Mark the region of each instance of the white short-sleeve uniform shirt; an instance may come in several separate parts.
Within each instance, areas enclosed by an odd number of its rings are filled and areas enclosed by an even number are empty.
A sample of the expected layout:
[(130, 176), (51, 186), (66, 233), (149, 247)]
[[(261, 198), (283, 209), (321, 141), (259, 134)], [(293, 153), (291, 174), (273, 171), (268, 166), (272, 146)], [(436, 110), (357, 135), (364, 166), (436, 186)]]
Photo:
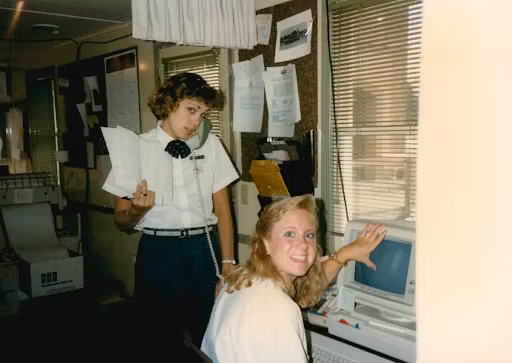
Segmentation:
[(251, 287), (241, 289), (231, 294), (223, 290), (220, 294), (215, 303), (208, 326), (201, 345), (201, 350), (211, 358), (214, 363), (283, 363), (287, 362), (300, 363), (307, 363), (308, 359), (306, 336), (300, 308), (290, 297), (272, 282), (254, 282)]
[[(166, 196), (155, 189), (155, 206), (151, 208), (135, 228), (139, 230), (145, 228), (168, 229), (176, 229), (200, 227), (204, 226), (203, 205), (208, 225), (216, 224), (218, 219), (213, 213), (212, 194), (220, 190), (239, 178), (238, 173), (220, 141), (216, 135), (210, 133), (204, 145), (185, 158), (181, 159), (171, 157), (165, 150), (166, 145), (174, 139), (161, 129), (159, 120), (156, 128), (142, 135), (141, 138), (149, 143), (161, 148), (163, 154), (158, 156), (157, 162), (161, 164), (161, 174), (158, 178), (158, 184), (173, 191)], [(202, 196), (202, 203), (199, 197), (199, 188)], [(197, 164), (197, 174), (194, 170)]]

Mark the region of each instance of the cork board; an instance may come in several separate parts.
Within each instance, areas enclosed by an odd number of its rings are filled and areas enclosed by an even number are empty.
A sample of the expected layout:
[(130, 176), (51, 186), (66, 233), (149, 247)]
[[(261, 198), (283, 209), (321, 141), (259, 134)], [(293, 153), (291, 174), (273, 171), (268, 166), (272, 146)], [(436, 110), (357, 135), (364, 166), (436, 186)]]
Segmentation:
[[(316, 3), (309, 0), (293, 0), (271, 7), (259, 10), (257, 14), (272, 14), (272, 29), (268, 45), (257, 45), (251, 50), (239, 50), (239, 61), (249, 60), (261, 54), (263, 55), (265, 67), (282, 66), (293, 63), (296, 68), (300, 107), (302, 119), (295, 126), (294, 140), (301, 141), (308, 131), (317, 129), (318, 102), (317, 97), (317, 34), (318, 24)], [(311, 53), (305, 56), (284, 62), (275, 63), (275, 47), (277, 32), (277, 22), (302, 12), (311, 9), (313, 22), (311, 42)], [(242, 174), (242, 181), (252, 181), (249, 171), (252, 160), (259, 158), (257, 140), (262, 137), (267, 137), (268, 120), (267, 106), (265, 102), (262, 129), (261, 133), (241, 132)], [(315, 160), (317, 151), (317, 143), (315, 139)], [(315, 187), (317, 178), (315, 173), (313, 180)]]

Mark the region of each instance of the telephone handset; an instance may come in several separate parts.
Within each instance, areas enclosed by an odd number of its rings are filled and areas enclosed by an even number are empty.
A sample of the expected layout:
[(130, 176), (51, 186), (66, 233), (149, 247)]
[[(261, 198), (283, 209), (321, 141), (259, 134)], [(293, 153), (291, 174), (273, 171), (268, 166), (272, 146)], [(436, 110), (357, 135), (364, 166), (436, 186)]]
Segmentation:
[(195, 150), (198, 149), (204, 145), (212, 128), (212, 125), (209, 119), (204, 118), (202, 122), (191, 137), (186, 140), (184, 140), (191, 150)]

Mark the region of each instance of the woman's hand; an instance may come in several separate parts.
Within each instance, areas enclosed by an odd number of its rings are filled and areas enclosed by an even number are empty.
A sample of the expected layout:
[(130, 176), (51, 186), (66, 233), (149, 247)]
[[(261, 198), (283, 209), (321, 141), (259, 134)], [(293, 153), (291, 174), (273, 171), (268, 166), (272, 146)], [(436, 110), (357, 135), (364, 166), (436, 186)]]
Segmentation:
[(135, 215), (143, 215), (154, 206), (155, 196), (154, 191), (148, 190), (147, 181), (143, 179), (137, 186), (132, 198), (131, 211), (129, 212)]
[(367, 224), (356, 240), (345, 246), (340, 249), (337, 254), (340, 259), (344, 261), (353, 260), (361, 262), (365, 264), (371, 269), (376, 270), (376, 266), (370, 259), (370, 254), (382, 241), (387, 232), (385, 224), (381, 223), (374, 224)]
[(132, 198), (127, 200), (123, 198), (116, 198), (115, 206), (114, 221), (119, 230), (123, 231), (132, 230), (133, 227), (137, 225), (147, 212), (153, 207), (155, 199), (155, 192), (148, 190), (147, 181), (143, 179), (137, 186)]
[[(230, 263), (228, 264), (222, 264), (222, 268), (221, 275), (224, 277), (231, 272), (236, 269), (237, 266)], [(215, 298), (219, 297), (218, 296), (218, 295), (222, 289), (223, 285), (223, 279), (219, 279), (219, 280), (216, 286), (215, 294)]]

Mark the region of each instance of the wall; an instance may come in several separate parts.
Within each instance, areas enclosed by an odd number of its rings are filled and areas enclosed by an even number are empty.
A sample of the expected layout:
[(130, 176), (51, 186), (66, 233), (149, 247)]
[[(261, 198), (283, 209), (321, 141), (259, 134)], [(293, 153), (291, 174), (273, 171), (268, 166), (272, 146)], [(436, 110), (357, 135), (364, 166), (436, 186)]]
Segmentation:
[[(318, 114), (319, 105), (318, 101), (317, 74), (316, 70), (319, 66), (317, 38), (321, 35), (318, 25), (317, 7), (315, 3), (302, 0), (294, 0), (294, 4), (283, 1), (268, 2), (269, 6), (257, 12), (263, 14), (272, 14), (272, 31), (268, 45), (259, 45), (251, 50), (242, 50), (238, 53), (239, 57), (235, 61), (242, 61), (250, 59), (260, 54), (264, 57), (265, 67), (286, 65), (293, 62), (297, 68), (297, 76), (302, 119), (296, 126), (294, 139), (299, 140), (304, 133), (311, 129), (318, 131), (318, 125), (320, 121)], [(257, 198), (258, 192), (248, 172), (251, 160), (257, 155), (256, 138), (267, 136), (267, 113), (265, 108), (261, 134), (251, 133), (234, 133), (235, 147), (234, 155), (237, 165), (242, 174), (242, 180), (236, 184), (235, 189), (237, 197), (236, 202), (238, 229), (241, 243), (246, 243), (248, 238), (252, 233), (261, 207)], [(301, 12), (311, 8), (313, 18), (312, 53), (303, 57), (276, 64), (274, 60), (276, 29), (276, 22)], [(317, 170), (316, 180), (321, 180), (321, 171)], [(320, 136), (317, 132), (317, 142), (320, 143)], [(315, 195), (321, 189), (315, 188)], [(247, 196), (246, 200), (242, 199), (242, 194)]]
[(510, 107), (512, 76), (511, 70), (512, 46), (510, 39), (512, 6), (510, 2), (499, 1), (490, 6), (478, 0), (456, 0), (450, 1), (424, 1), (422, 73), (421, 77), (418, 158), (417, 228), (418, 338), (418, 363), (443, 362), (512, 362), (512, 351), (510, 347), (510, 328), (512, 324), (512, 293), (510, 287), (510, 260), (512, 256), (512, 239), (509, 232), (512, 201), (511, 144), (512, 127)]

